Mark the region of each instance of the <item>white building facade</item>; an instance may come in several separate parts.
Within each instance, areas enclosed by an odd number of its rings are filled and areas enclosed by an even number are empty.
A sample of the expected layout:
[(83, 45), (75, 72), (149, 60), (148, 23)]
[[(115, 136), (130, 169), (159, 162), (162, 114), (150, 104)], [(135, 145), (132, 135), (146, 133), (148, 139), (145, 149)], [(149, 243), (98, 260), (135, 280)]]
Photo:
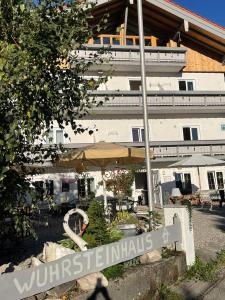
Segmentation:
[[(147, 96), (149, 119), (150, 144), (155, 154), (155, 158), (152, 162), (153, 174), (153, 183), (156, 203), (162, 203), (171, 192), (173, 187), (179, 187), (184, 194), (193, 194), (199, 187), (197, 168), (170, 169), (169, 165), (187, 156), (198, 154), (214, 156), (221, 159), (225, 159), (225, 68), (224, 64), (225, 42), (225, 29), (202, 18), (168, 1), (162, 0), (144, 0), (143, 7), (146, 48), (145, 52), (146, 64)], [(111, 54), (109, 63), (92, 69), (86, 76), (98, 76), (101, 72), (109, 69), (113, 70), (108, 82), (102, 85), (99, 90), (94, 93), (99, 101), (104, 100), (106, 95), (108, 99), (100, 108), (94, 108), (87, 117), (78, 122), (94, 131), (93, 135), (85, 133), (75, 135), (68, 126), (65, 130), (69, 137), (65, 138), (62, 131), (56, 126), (52, 132), (53, 143), (62, 143), (68, 148), (77, 148), (100, 141), (115, 142), (136, 147), (144, 147), (143, 109), (142, 105), (139, 50), (138, 43), (137, 9), (134, 1), (107, 1), (101, 0), (96, 8), (95, 15), (99, 17), (105, 12), (109, 13), (109, 27), (100, 35), (90, 40), (87, 49), (78, 51), (78, 56), (88, 58), (90, 54), (96, 51), (101, 47), (111, 44)], [(97, 196), (102, 195), (101, 177), (100, 170), (90, 171), (86, 179), (79, 179), (71, 169), (69, 173), (49, 173), (35, 177), (35, 180), (50, 183), (59, 202), (77, 198), (80, 193), (84, 198), (90, 191), (95, 192)], [(225, 172), (225, 166), (200, 167), (201, 185), (203, 190), (216, 190), (224, 188)], [(137, 174), (133, 187), (133, 196), (137, 198), (140, 191), (146, 189), (145, 171)]]

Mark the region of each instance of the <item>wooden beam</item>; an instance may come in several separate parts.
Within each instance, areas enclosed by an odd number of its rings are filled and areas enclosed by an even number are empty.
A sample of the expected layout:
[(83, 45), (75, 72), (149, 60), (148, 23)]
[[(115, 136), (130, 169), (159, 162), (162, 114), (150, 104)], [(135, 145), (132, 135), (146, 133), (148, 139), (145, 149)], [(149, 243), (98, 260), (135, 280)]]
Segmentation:
[(125, 9), (124, 22), (124, 33), (123, 40), (124, 46), (126, 44), (126, 40), (127, 30), (128, 16), (128, 4)]

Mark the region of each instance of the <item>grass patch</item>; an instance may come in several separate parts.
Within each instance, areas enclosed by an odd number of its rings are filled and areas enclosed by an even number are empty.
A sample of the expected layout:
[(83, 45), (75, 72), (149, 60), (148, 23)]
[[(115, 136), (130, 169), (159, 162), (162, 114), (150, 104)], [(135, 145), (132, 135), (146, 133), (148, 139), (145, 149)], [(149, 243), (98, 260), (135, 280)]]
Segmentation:
[(184, 300), (183, 296), (176, 292), (170, 288), (163, 284), (157, 289), (157, 293), (156, 298), (158, 300)]
[(123, 277), (123, 276), (126, 271), (127, 270), (136, 266), (140, 264), (140, 257), (136, 257), (136, 258), (130, 260), (116, 265), (110, 267), (103, 270), (102, 272), (107, 279), (113, 279), (121, 277)]
[(203, 281), (213, 281), (217, 279), (218, 277), (218, 272), (225, 264), (225, 250), (221, 250), (217, 255), (215, 259), (212, 259), (208, 262), (203, 262), (201, 258), (197, 257), (194, 265), (190, 267), (190, 268), (186, 273), (186, 278), (189, 279), (193, 279)]
[(161, 254), (162, 258), (166, 258), (164, 259), (171, 257), (171, 256), (175, 256), (177, 254), (176, 250), (167, 248), (168, 247), (163, 247), (162, 250)]
[(125, 271), (125, 267), (124, 264), (117, 264), (119, 265), (115, 265), (110, 267), (103, 270), (102, 272), (104, 275), (108, 280), (110, 279), (114, 279), (120, 277), (122, 277)]
[(151, 297), (152, 298), (146, 297), (145, 296), (144, 300), (185, 300), (183, 296), (175, 291), (173, 290), (169, 287), (163, 284), (159, 287), (158, 286), (155, 296)]

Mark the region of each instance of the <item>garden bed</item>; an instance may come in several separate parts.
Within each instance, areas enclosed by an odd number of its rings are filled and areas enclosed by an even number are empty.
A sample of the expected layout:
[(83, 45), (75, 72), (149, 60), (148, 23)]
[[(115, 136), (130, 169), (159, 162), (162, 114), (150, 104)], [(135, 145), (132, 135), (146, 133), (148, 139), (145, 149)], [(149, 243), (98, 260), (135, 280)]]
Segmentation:
[[(183, 276), (186, 270), (186, 266), (185, 255), (179, 252), (177, 255), (161, 260), (161, 261), (149, 264), (136, 266), (129, 269), (124, 273), (123, 277), (112, 280), (109, 281), (109, 285), (106, 290), (111, 300), (118, 299), (122, 300), (133, 299), (143, 299), (147, 294), (149, 298), (156, 293), (158, 287), (162, 285), (170, 285), (176, 282), (179, 278)], [(92, 292), (79, 294), (74, 298), (70, 297), (71, 300), (74, 299), (79, 300), (96, 299), (100, 300), (103, 299), (107, 299), (101, 294), (102, 292), (100, 290), (98, 298), (93, 298), (93, 290)]]

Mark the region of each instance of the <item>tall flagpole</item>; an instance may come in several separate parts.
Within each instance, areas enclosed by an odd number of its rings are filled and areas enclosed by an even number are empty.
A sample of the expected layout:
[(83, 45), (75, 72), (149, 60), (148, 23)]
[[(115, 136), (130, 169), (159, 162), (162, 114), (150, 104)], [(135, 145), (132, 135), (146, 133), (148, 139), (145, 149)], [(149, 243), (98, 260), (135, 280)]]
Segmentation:
[(149, 134), (148, 114), (147, 107), (146, 83), (145, 61), (144, 44), (143, 22), (142, 0), (137, 0), (138, 23), (139, 31), (139, 39), (140, 55), (141, 71), (142, 91), (143, 111), (145, 138), (145, 147), (146, 163), (147, 179), (148, 199), (149, 207), (149, 211), (152, 212), (153, 210), (153, 201), (152, 180), (152, 175), (151, 168), (150, 155)]

